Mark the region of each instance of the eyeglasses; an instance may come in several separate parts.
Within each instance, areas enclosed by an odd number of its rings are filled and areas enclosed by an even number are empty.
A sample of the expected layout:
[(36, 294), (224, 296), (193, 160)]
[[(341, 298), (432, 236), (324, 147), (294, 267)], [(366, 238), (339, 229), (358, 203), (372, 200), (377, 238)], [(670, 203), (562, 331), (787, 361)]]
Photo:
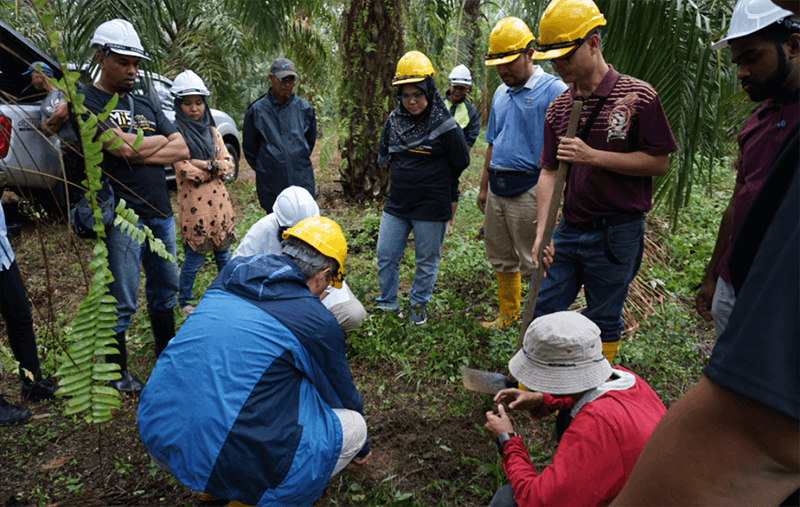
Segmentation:
[(278, 80), (283, 83), (291, 83), (295, 82), (296, 78), (295, 76), (291, 75), (290, 75)]
[(416, 92), (412, 94), (406, 94), (400, 95), (400, 98), (402, 102), (418, 101), (426, 95), (422, 92)]
[[(552, 64), (557, 63), (562, 66), (568, 65), (570, 60), (582, 46), (591, 36), (593, 34), (589, 34), (587, 37), (578, 39), (572, 42), (575, 46), (572, 50), (567, 53), (567, 54), (560, 57), (546, 60), (548, 63)], [(551, 45), (549, 49), (558, 49), (551, 46), (557, 46), (555, 44)], [(537, 49), (541, 51), (545, 50), (545, 46), (542, 46), (542, 49)]]

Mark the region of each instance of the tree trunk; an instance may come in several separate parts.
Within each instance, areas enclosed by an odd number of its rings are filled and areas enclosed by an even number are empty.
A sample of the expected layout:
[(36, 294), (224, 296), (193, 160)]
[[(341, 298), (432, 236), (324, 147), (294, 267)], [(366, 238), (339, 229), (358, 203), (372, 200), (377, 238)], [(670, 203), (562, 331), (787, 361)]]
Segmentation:
[(464, 23), (464, 30), (463, 31), (471, 43), (469, 47), (469, 68), (473, 69), (473, 72), (482, 74), (483, 79), (475, 80), (480, 85), (480, 89), (476, 90), (477, 99), (474, 103), (482, 124), (487, 125), (491, 103), (491, 95), (487, 85), (487, 73), (488, 69), (485, 65), (484, 55), (478, 46), (477, 41), (481, 40), (482, 34), (480, 26), (480, 18), (482, 17), (481, 6), (482, 0), (465, 0), (463, 9)]
[(344, 14), (343, 52), (343, 78), (341, 93), (341, 116), (346, 134), (339, 143), (344, 163), (340, 171), (342, 188), (346, 198), (363, 200), (388, 194), (391, 167), (377, 165), (378, 146), (383, 124), (389, 112), (396, 107), (394, 88), (391, 84), (397, 62), (402, 57), (403, 41), (401, 20), (404, 0), (352, 0), (350, 7)]

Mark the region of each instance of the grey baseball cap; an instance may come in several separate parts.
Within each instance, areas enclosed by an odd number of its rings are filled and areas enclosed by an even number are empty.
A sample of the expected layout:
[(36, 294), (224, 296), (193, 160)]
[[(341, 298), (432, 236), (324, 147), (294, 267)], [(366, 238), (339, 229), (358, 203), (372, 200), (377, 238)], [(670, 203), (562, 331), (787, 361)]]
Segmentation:
[(270, 69), (270, 73), (279, 79), (283, 79), (286, 77), (291, 75), (297, 77), (298, 75), (295, 66), (291, 60), (284, 58), (278, 58), (272, 62)]

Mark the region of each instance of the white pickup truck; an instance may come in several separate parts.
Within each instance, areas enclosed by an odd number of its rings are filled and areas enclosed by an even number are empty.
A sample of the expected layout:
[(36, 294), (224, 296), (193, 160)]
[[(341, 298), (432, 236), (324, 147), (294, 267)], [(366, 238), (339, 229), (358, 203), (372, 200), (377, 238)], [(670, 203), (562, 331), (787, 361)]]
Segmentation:
[[(7, 188), (27, 196), (29, 191), (45, 200), (52, 200), (51, 189), (57, 184), (61, 174), (60, 142), (57, 136), (46, 137), (38, 128), (40, 117), (40, 104), (46, 95), (31, 86), (29, 77), (20, 75), (28, 69), (26, 62), (45, 61), (55, 70), (57, 79), (62, 76), (58, 64), (24, 37), (0, 20), (0, 194)], [(173, 82), (160, 75), (140, 71), (135, 92), (147, 95), (162, 107), (166, 116), (174, 121), (173, 99), (170, 90)], [(224, 112), (212, 108), (211, 112), (220, 133), (235, 162), (235, 169), (227, 181), (234, 181), (238, 175), (241, 144), (237, 127), (232, 118)], [(166, 167), (168, 179), (174, 179), (174, 174), (171, 167)]]

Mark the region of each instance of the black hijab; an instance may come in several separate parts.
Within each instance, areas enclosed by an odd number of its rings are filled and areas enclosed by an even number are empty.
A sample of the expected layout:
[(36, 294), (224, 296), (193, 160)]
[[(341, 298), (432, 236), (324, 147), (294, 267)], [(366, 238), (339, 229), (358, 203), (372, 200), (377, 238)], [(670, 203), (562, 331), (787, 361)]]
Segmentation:
[(427, 75), (423, 81), (412, 83), (408, 83), (421, 89), (425, 94), (428, 104), (425, 110), (418, 115), (412, 115), (404, 106), (400, 97), (400, 91), (404, 85), (398, 85), (397, 108), (391, 112), (386, 124), (381, 141), (381, 148), (385, 148), (387, 153), (394, 153), (404, 151), (422, 144), (426, 140), (431, 140), (448, 131), (459, 126), (448, 110), (431, 77)]
[(181, 103), (184, 97), (176, 97), (174, 102), (175, 106), (175, 119), (176, 127), (183, 137), (189, 149), (191, 158), (201, 160), (212, 160), (215, 154), (215, 137), (213, 128), (215, 126), (206, 97), (202, 95), (205, 106), (205, 109), (202, 117), (196, 121), (192, 120), (182, 112)]

